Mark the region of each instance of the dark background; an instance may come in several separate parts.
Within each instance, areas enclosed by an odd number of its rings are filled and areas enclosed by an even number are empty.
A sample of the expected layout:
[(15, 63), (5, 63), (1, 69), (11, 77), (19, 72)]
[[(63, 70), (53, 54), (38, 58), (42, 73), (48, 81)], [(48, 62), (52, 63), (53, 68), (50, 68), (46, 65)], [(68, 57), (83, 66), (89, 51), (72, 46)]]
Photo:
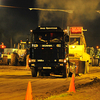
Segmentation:
[[(86, 40), (87, 46), (93, 47), (97, 47), (95, 46), (98, 45), (100, 46), (100, 13), (97, 13), (96, 10), (100, 10), (100, 0), (78, 0), (0, 0), (0, 5), (4, 5), (9, 6), (7, 7), (0, 7), (0, 42), (4, 42), (4, 43), (7, 47), (11, 47), (11, 42), (12, 40), (12, 44), (16, 44), (21, 41), (19, 40), (26, 41), (27, 36), (28, 37), (30, 37), (30, 29), (34, 29), (38, 26), (45, 25), (59, 26), (63, 29), (67, 28), (67, 26), (83, 26), (84, 29), (87, 29), (87, 32), (84, 32)], [(28, 8), (30, 7), (47, 8), (48, 8), (73, 10), (73, 13), (58, 12), (38, 11), (34, 10), (30, 11)], [(18, 8), (13, 8), (15, 7), (20, 7)], [(10, 6), (12, 6), (12, 7), (8, 7)]]

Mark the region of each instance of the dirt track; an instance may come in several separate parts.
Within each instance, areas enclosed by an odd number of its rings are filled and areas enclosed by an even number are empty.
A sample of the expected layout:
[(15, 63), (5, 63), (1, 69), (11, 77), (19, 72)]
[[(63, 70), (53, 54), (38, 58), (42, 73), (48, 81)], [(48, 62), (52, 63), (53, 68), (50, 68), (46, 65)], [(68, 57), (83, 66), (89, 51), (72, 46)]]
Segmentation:
[[(68, 90), (71, 79), (72, 78), (63, 78), (47, 77), (41, 77), (35, 78), (31, 77), (31, 73), (30, 69), (26, 69), (24, 65), (23, 67), (21, 66), (0, 66), (0, 100), (25, 100), (25, 98), (28, 82), (31, 81), (32, 89), (33, 100), (36, 100), (37, 98), (39, 99), (37, 100), (46, 98), (52, 95), (55, 95), (63, 93), (67, 91)], [(83, 87), (88, 86), (96, 82), (100, 82), (98, 78), (100, 78), (100, 67), (90, 67), (90, 72), (87, 74), (83, 74), (85, 75), (75, 77), (75, 86), (76, 90)]]

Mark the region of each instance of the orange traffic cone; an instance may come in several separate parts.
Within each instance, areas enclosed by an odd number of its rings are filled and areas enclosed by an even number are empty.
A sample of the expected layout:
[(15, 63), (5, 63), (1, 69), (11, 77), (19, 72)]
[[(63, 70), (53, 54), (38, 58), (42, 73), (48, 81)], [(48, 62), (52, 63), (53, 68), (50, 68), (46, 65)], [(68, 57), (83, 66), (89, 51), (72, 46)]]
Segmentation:
[(75, 87), (74, 78), (74, 74), (72, 74), (72, 78), (70, 83), (69, 90), (66, 92), (75, 92)]
[(33, 100), (32, 93), (31, 82), (29, 81), (28, 83), (26, 95), (25, 100)]

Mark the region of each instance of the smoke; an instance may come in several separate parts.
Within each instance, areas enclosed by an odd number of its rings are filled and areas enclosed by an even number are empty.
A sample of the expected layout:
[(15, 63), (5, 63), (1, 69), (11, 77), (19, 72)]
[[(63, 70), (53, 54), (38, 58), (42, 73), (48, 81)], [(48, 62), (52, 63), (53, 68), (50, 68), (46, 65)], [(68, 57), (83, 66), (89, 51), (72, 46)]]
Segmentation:
[(33, 29), (34, 26), (32, 22), (33, 17), (31, 18), (30, 18), (31, 16), (28, 17), (28, 13), (29, 13), (27, 10), (27, 14), (25, 10), (21, 9), (20, 8), (20, 12), (19, 9), (14, 9), (4, 8), (0, 8), (0, 45), (2, 41), (3, 43), (4, 41), (4, 43), (7, 47), (11, 47), (11, 38), (12, 40), (12, 44), (16, 44), (14, 43), (18, 44), (20, 41), (21, 40), (26, 41), (26, 37), (27, 39), (29, 32), (30, 34), (30, 29)]
[[(63, 18), (62, 17), (63, 12), (62, 14), (62, 12), (57, 12), (49, 11), (51, 12), (47, 11), (39, 11), (39, 20), (38, 25), (48, 24), (47, 23), (49, 24), (53, 22), (54, 22), (53, 25), (57, 25), (56, 24), (58, 21), (58, 20), (59, 20), (59, 21), (59, 24), (60, 22), (61, 24), (61, 20), (60, 20), (59, 19)], [(62, 10), (63, 6), (63, 4), (60, 0), (54, 1), (56, 0), (36, 0), (36, 3), (37, 7), (46, 8), (50, 9), (48, 8), (56, 9), (54, 8), (58, 9), (61, 8)], [(61, 5), (61, 3), (62, 3), (62, 4)]]
[(38, 23), (39, 25), (51, 23), (58, 25), (60, 22), (60, 27), (62, 24), (61, 22), (63, 18), (67, 25), (81, 25), (81, 22), (83, 22), (87, 20), (90, 20), (91, 21), (95, 19), (96, 18), (97, 18), (96, 10), (97, 10), (99, 3), (100, 5), (100, 0), (36, 0), (35, 5), (36, 3), (37, 7), (41, 8), (54, 9), (58, 9), (73, 10), (73, 11), (72, 15), (71, 13), (59, 12), (39, 11), (39, 21)]
[[(26, 41), (26, 38), (29, 37), (30, 31), (30, 29), (34, 29), (35, 26), (37, 26), (36, 19), (37, 21), (37, 17), (35, 13), (34, 15), (33, 12), (31, 12), (28, 8), (32, 6), (33, 6), (33, 2), (35, 1), (32, 0), (0, 0), (0, 5), (1, 5), (6, 5), (6, 7), (2, 7), (0, 6), (0, 45), (2, 41), (3, 43), (4, 41), (4, 43), (7, 47), (11, 47), (11, 39), (12, 41), (12, 46), (13, 44), (17, 44), (21, 41), (19, 40)], [(16, 8), (16, 7), (20, 7), (21, 8)], [(14, 7), (11, 7), (12, 6)]]

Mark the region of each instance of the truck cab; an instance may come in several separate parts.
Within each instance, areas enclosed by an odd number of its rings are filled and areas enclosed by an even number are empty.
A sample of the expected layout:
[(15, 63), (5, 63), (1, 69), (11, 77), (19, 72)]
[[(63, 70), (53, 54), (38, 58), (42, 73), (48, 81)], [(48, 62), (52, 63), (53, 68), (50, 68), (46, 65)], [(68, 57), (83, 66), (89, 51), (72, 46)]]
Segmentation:
[(66, 77), (66, 71), (67, 59), (66, 61), (67, 55), (67, 46), (65, 44), (65, 36), (63, 30), (59, 27), (52, 27), (48, 26), (50, 27), (37, 27), (34, 31), (33, 29), (32, 38), (33, 36), (30, 49), (30, 60), (29, 67), (31, 68), (32, 72), (32, 76), (35, 77), (38, 75), (40, 76), (44, 74), (45, 75), (50, 75), (50, 73), (63, 75), (63, 77)]
[(80, 73), (85, 74), (83, 73), (88, 73), (89, 71), (90, 56), (86, 51), (86, 44), (85, 37), (83, 31), (84, 31), (83, 27), (79, 26), (80, 27), (70, 27), (69, 42), (69, 59), (70, 63), (74, 63), (76, 68), (76, 72), (75, 72), (78, 76)]

